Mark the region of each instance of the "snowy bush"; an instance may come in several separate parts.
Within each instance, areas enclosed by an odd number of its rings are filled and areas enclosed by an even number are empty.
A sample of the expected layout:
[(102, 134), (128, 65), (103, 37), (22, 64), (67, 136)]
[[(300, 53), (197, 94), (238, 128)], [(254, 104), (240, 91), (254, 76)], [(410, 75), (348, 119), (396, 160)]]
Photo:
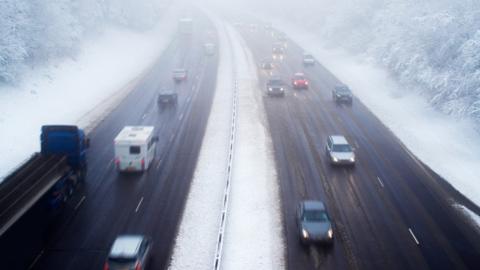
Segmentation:
[(25, 67), (46, 63), (49, 59), (59, 57), (74, 57), (78, 50), (82, 39), (91, 34), (100, 33), (107, 23), (137, 29), (147, 29), (153, 25), (160, 15), (159, 11), (169, 0), (53, 0), (49, 1), (41, 0), (0, 0), (0, 83), (16, 83)]

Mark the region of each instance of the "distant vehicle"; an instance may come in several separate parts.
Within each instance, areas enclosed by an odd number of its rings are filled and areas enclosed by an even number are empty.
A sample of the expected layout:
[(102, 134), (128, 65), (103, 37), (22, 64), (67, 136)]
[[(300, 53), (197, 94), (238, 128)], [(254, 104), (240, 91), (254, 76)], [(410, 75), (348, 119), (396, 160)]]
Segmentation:
[(292, 87), (295, 89), (308, 89), (309, 87), (309, 81), (308, 81), (303, 73), (297, 72), (299, 73), (295, 73), (292, 79)]
[(142, 172), (148, 169), (154, 159), (156, 151), (156, 144), (158, 141), (158, 137), (154, 135), (154, 126), (125, 126), (122, 130), (116, 137), (114, 140), (115, 163), (117, 168), (120, 172), (135, 172), (139, 171)]
[(268, 31), (272, 30), (272, 23), (265, 23), (264, 26), (264, 30)]
[(115, 240), (111, 248), (108, 256), (104, 265), (104, 270), (142, 270), (146, 269), (150, 256), (152, 245), (150, 240), (146, 237), (142, 235), (120, 235)]
[(285, 42), (288, 40), (286, 34), (284, 32), (278, 31), (276, 34), (276, 38), (278, 41)]
[(205, 54), (211, 56), (209, 55), (213, 55), (215, 54), (215, 50), (216, 48), (215, 44), (211, 43), (206, 43), (204, 44)]
[(267, 92), (268, 95), (271, 96), (285, 96), (285, 88), (286, 88), (285, 84), (281, 79), (281, 78), (277, 76), (273, 76), (269, 78), (266, 84)]
[(32, 155), (29, 160), (23, 164), (6, 177), (0, 185), (0, 236), (20, 218), (33, 205), (41, 200), (47, 205), (41, 209), (50, 210), (57, 209), (72, 196), (78, 184), (85, 180), (87, 169), (87, 148), (89, 148), (89, 140), (82, 129), (80, 129), (76, 126), (66, 125), (45, 125), (41, 127), (40, 143), (41, 151)]
[(251, 29), (249, 30), (253, 32), (257, 30), (257, 25), (253, 23), (251, 23), (249, 27)]
[(174, 89), (161, 89), (158, 96), (157, 103), (160, 107), (167, 105), (175, 105), (177, 104), (178, 96)]
[(193, 19), (189, 18), (183, 18), (179, 20), (178, 25), (178, 29), (179, 33), (187, 35), (189, 35), (193, 33)]
[(277, 55), (280, 54), (285, 54), (285, 48), (283, 44), (281, 43), (276, 43), (272, 45), (272, 52), (275, 56), (276, 53)]
[(304, 53), (303, 56), (303, 65), (306, 66), (314, 66), (316, 61), (314, 57), (310, 54)]
[(326, 147), (326, 153), (332, 165), (354, 165), (356, 160), (354, 151), (344, 136), (338, 135), (332, 135), (328, 137)]
[(353, 102), (353, 96), (350, 89), (347, 86), (341, 85), (337, 86), (336, 85), (332, 91), (332, 96), (333, 100), (337, 103), (341, 103), (343, 102), (351, 105)]
[(271, 70), (275, 67), (274, 66), (273, 62), (269, 59), (266, 59), (261, 62), (261, 68), (265, 70)]
[(182, 68), (178, 68), (178, 69), (173, 70), (173, 78), (175, 82), (179, 82), (187, 80), (188, 74), (187, 70)]
[(296, 222), (299, 233), (301, 244), (322, 243), (333, 244), (333, 237), (334, 237), (332, 225), (328, 214), (323, 202), (311, 200), (306, 200), (308, 201), (303, 201), (298, 205), (296, 215)]

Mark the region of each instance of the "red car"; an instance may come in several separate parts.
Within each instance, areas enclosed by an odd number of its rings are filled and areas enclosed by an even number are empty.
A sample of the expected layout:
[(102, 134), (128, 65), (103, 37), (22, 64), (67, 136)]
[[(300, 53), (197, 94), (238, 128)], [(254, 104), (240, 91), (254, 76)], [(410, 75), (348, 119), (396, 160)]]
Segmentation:
[(294, 89), (308, 89), (309, 85), (309, 81), (306, 79), (304, 74), (302, 73), (295, 73), (292, 79), (292, 85)]

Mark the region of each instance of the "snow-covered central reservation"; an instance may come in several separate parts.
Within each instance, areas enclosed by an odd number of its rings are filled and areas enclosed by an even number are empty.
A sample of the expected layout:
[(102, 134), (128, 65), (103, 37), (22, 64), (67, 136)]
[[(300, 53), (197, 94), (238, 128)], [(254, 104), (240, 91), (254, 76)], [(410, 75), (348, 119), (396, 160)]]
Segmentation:
[[(288, 15), (281, 12), (277, 5), (270, 3), (275, 8), (264, 16), (306, 50), (312, 52), (323, 65), (352, 88), (356, 96), (420, 159), (476, 204), (480, 206), (480, 166), (480, 137), (476, 128), (478, 124), (480, 77), (478, 52), (480, 48), (480, 29), (468, 31), (464, 28), (480, 22), (480, 2), (473, 0), (462, 1), (463, 8), (449, 0), (427, 1), (436, 12), (417, 14), (409, 9), (418, 2), (410, 0), (363, 0), (349, 7), (345, 1), (324, 1), (330, 3), (320, 12), (321, 16), (314, 16), (316, 1), (309, 1), (304, 16), (294, 13), (301, 7), (291, 7)], [(212, 269), (218, 249), (218, 234), (222, 231), (225, 240), (220, 250), (222, 269), (284, 269), (282, 232), (275, 169), (270, 138), (265, 122), (261, 98), (255, 94), (256, 79), (253, 60), (242, 39), (226, 21), (209, 13), (219, 32), (220, 64), (216, 91), (203, 144), (173, 253), (170, 269)], [(17, 81), (0, 85), (0, 180), (38, 148), (39, 126), (48, 123), (76, 124), (89, 129), (122, 99), (131, 89), (131, 84), (153, 64), (171, 39), (175, 30), (178, 9), (171, 7), (151, 30), (140, 32), (111, 26), (100, 35), (83, 39), (76, 49), (79, 53), (73, 58), (58, 57), (44, 65), (25, 66), (5, 65), (28, 54), (26, 50), (13, 51), (5, 46), (7, 39), (0, 40), (0, 75), (3, 81)], [(404, 25), (397, 13), (393, 24), (376, 25), (376, 39), (370, 44), (364, 40), (373, 37), (365, 34), (367, 28), (386, 19), (393, 8), (400, 8), (405, 16), (418, 15), (416, 21), (425, 33), (447, 31), (432, 37), (441, 39), (424, 40), (418, 28), (405, 34)], [(8, 0), (0, 14), (7, 14), (13, 10), (29, 11), (28, 2)], [(234, 97), (236, 102), (235, 146), (230, 160), (232, 113)], [(343, 9), (346, 15), (356, 20), (335, 21), (327, 14)], [(441, 49), (429, 55), (422, 54), (449, 34), (453, 37), (442, 43)], [(400, 47), (406, 34), (416, 45)], [(464, 206), (459, 206), (478, 223), (480, 218)], [(221, 211), (228, 209), (225, 227), (221, 227)], [(457, 37), (467, 40), (462, 47), (450, 42)], [(387, 32), (393, 36), (382, 44), (379, 37)], [(342, 28), (356, 30), (349, 36), (341, 36)], [(448, 54), (459, 47), (460, 52), (453, 61)], [(228, 206), (222, 203), (225, 190), (229, 195)], [(42, 49), (52, 46), (69, 47), (64, 44), (43, 44)], [(321, 17), (322, 28), (316, 32), (317, 17)], [(45, 38), (55, 34), (60, 29), (50, 29)], [(18, 20), (26, 26), (28, 18), (20, 16)], [(343, 39), (348, 46), (333, 46)], [(427, 66), (433, 58), (439, 66)], [(232, 168), (231, 174), (226, 173), (229, 160)], [(455, 33), (456, 25), (462, 25), (462, 30)], [(463, 14), (463, 24), (455, 20)], [(58, 96), (67, 97), (71, 102), (65, 102)], [(289, 23), (284, 19), (291, 15), (293, 19)], [(226, 189), (226, 179), (230, 179), (230, 186)], [(96, 1), (83, 1), (95, 6)], [(9, 22), (2, 16), (0, 23)], [(442, 67), (450, 59), (452, 64)], [(429, 5), (423, 3), (417, 10)], [(17, 58), (8, 59), (5, 54)]]

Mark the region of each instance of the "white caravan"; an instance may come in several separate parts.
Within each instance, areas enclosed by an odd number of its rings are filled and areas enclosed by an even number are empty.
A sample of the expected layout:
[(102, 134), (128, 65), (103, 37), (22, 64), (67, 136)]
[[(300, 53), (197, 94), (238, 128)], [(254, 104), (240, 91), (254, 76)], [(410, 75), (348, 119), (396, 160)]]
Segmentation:
[(154, 128), (153, 126), (125, 126), (114, 140), (115, 164), (120, 172), (129, 171), (127, 172), (143, 171), (148, 169), (154, 159), (156, 150), (156, 144), (159, 138), (153, 134)]

